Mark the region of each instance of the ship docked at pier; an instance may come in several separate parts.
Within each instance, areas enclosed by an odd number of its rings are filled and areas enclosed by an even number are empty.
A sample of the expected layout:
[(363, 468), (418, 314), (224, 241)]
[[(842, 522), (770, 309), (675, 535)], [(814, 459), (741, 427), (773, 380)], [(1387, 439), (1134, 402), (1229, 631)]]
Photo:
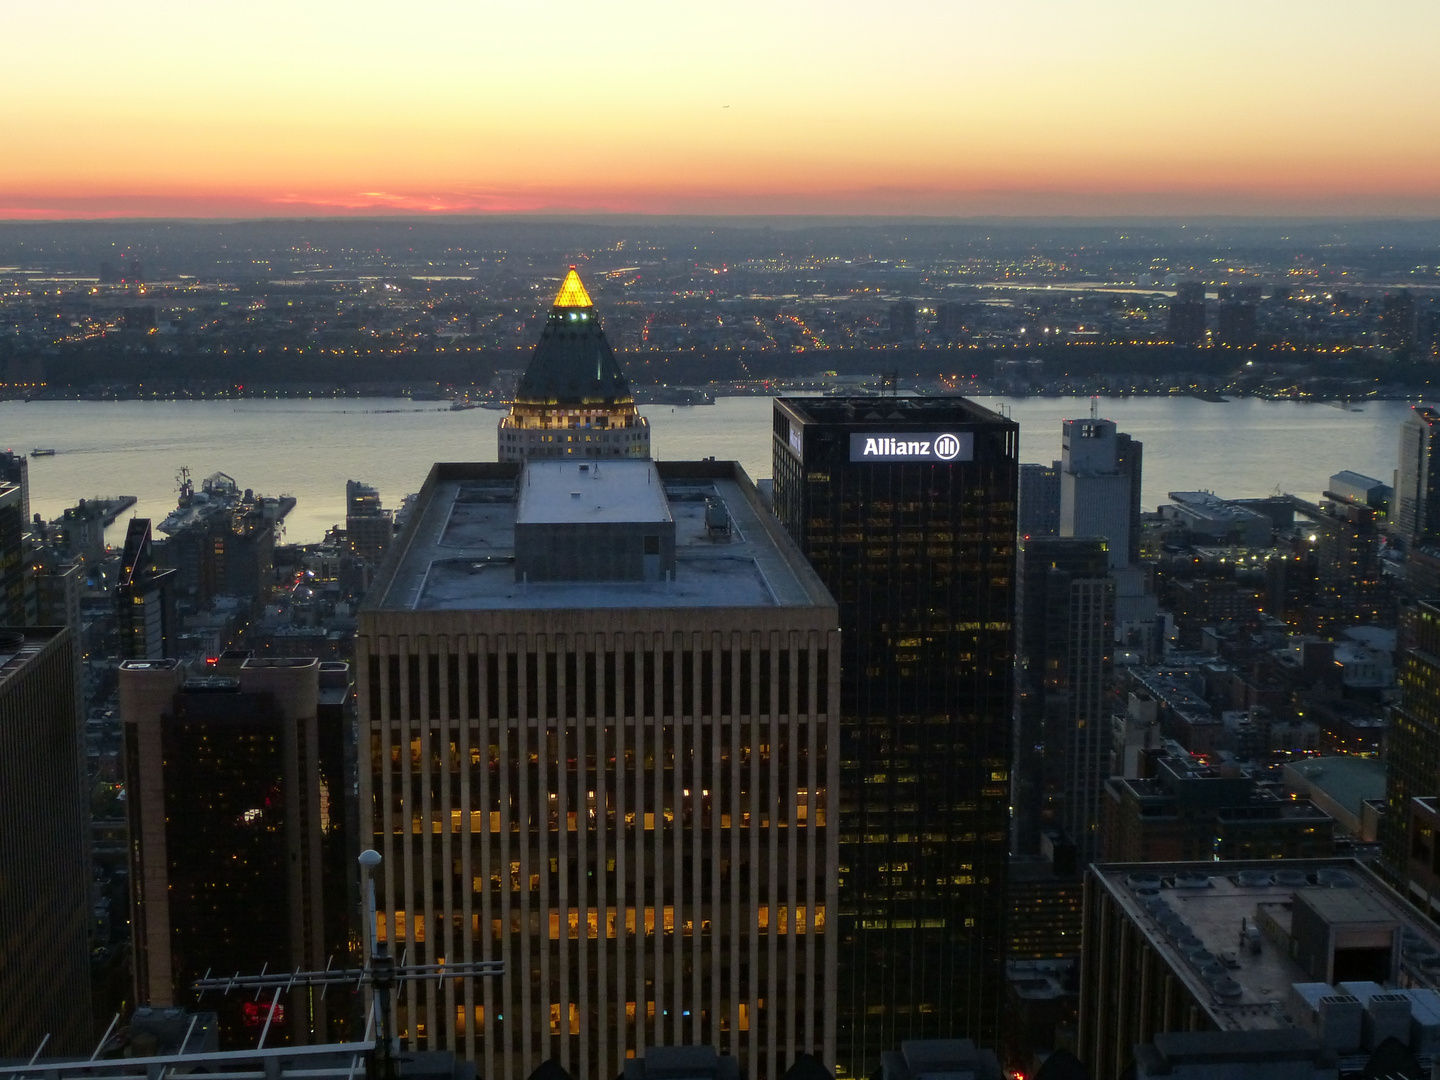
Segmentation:
[(288, 494), (275, 497), (255, 495), (252, 489), (241, 489), (237, 481), (226, 473), (217, 471), (204, 479), (197, 491), (188, 467), (182, 467), (176, 477), (178, 492), (177, 507), (157, 526), (156, 530), (172, 537), (191, 528), (224, 518), (232, 531), (239, 533), (269, 525), (273, 533), (282, 528), (284, 519), (296, 504), (296, 499)]

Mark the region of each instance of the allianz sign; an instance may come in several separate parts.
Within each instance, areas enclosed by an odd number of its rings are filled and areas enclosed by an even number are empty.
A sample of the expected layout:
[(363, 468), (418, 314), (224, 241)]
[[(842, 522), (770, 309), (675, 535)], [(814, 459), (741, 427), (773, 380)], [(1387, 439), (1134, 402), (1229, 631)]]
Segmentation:
[(901, 433), (850, 433), (850, 460), (854, 462), (875, 461), (919, 461), (942, 462), (969, 461), (973, 459), (973, 433), (932, 433), (905, 432)]

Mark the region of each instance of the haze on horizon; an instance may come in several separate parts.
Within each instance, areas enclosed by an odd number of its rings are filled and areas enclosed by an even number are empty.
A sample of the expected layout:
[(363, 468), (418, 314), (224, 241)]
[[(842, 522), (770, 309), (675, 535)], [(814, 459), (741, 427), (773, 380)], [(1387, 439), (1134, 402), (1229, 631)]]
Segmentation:
[(689, 5), (636, 0), (505, 5), (441, 0), (413, 4), (141, 1), (119, 6), (84, 0), (74, 4), (12, 4), (5, 13), (6, 61), (0, 68), (0, 219), (523, 213), (1127, 216), (1236, 215), (1420, 217), (1440, 215), (1440, 89), (1431, 54), (1440, 34), (1440, 5), (1422, 0), (1368, 6), (1329, 0), (1214, 0), (1202, 6), (1135, 0), (902, 0), (884, 7), (847, 0)]

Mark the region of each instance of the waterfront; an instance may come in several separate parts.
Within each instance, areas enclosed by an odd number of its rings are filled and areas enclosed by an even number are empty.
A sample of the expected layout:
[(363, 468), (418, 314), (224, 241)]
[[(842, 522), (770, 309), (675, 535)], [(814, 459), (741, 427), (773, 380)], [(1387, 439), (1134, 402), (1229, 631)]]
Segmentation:
[[(287, 541), (317, 542), (328, 527), (344, 520), (344, 481), (358, 478), (376, 486), (388, 508), (418, 489), (434, 460), (495, 460), (497, 410), (449, 411), (436, 403), (383, 399), (313, 401), (127, 402), (0, 402), (0, 445), (27, 454), (32, 447), (54, 447), (56, 456), (30, 459), (32, 511), (51, 519), (80, 498), (125, 494), (139, 497), (133, 513), (159, 520), (175, 507), (175, 474), (186, 465), (197, 480), (223, 470), (244, 486), (266, 495), (293, 494), (299, 502), (287, 521)], [(1205, 488), (1229, 497), (1261, 496), (1277, 489), (1316, 498), (1330, 474), (1347, 468), (1390, 482), (1395, 463), (1399, 423), (1411, 405), (1400, 401), (1371, 401), (1354, 412), (1328, 405), (1248, 398), (1219, 404), (1175, 396), (1101, 399), (1100, 412), (1145, 444), (1143, 506), (1150, 511), (1172, 490)], [(768, 398), (730, 397), (709, 406), (645, 406), (652, 425), (652, 449), (658, 458), (734, 457), (756, 478), (771, 474), (771, 406)], [(1089, 415), (1087, 398), (980, 398), (981, 403), (1006, 410), (1021, 424), (1021, 460), (1048, 463), (1060, 455), (1060, 421)], [(127, 519), (122, 517), (109, 536), (116, 543)]]

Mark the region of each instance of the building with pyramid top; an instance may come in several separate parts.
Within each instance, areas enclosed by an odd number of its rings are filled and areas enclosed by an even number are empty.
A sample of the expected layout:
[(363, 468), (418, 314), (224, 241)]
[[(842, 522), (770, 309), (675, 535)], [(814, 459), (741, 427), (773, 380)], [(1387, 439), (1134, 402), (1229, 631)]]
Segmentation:
[(523, 377), (518, 384), (511, 410), (498, 426), (498, 461), (517, 462), (532, 458), (610, 458), (647, 459), (651, 456), (648, 421), (638, 413), (631, 391), (602, 328), (590, 297), (572, 264), (561, 287)]

